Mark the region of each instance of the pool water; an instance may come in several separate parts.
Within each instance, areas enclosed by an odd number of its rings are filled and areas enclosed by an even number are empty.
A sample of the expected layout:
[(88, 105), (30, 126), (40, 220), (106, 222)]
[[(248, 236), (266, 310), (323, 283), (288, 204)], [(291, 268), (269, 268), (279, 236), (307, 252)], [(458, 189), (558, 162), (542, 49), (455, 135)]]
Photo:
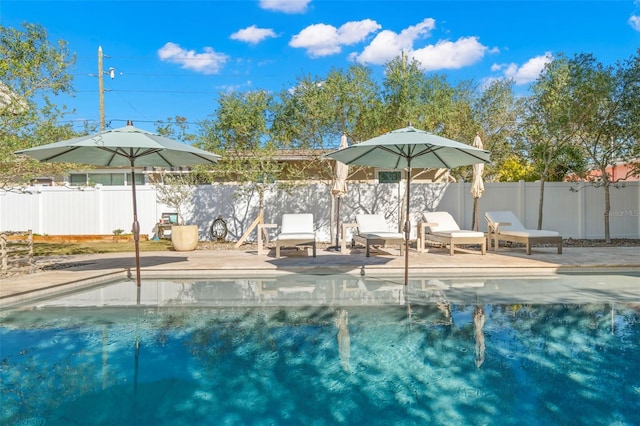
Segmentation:
[[(497, 425), (525, 424), (536, 425), (565, 424), (640, 425), (640, 277), (633, 275), (574, 276), (539, 279), (508, 278), (482, 279), (414, 279), (406, 289), (393, 279), (370, 279), (346, 276), (211, 280), (164, 280), (143, 282), (140, 293), (132, 282), (116, 283), (1, 311), (0, 335), (1, 425), (280, 425), (284, 424), (331, 425), (337, 424), (404, 425), (444, 424)], [(597, 287), (604, 282), (618, 282), (619, 286)]]

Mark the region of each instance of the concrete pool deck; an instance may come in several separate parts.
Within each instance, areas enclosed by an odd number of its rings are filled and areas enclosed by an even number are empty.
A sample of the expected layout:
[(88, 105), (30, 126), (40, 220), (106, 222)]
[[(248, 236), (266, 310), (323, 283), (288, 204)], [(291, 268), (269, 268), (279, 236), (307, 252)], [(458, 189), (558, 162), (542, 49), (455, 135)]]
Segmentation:
[[(315, 259), (304, 250), (283, 250), (283, 256), (279, 259), (275, 258), (273, 249), (268, 255), (258, 255), (255, 250), (198, 250), (190, 252), (159, 251), (141, 253), (141, 279), (158, 277), (253, 276), (286, 273), (326, 274), (335, 273), (377, 275), (383, 276), (404, 274), (404, 256), (399, 256), (396, 249), (374, 252), (368, 259), (364, 254), (364, 249), (355, 248), (349, 254), (319, 249)], [(445, 248), (431, 248), (428, 252), (420, 253), (410, 249), (409, 264), (409, 274), (417, 276), (431, 275), (448, 276), (521, 275), (552, 274), (558, 272), (594, 272), (621, 271), (640, 272), (640, 246), (626, 247), (564, 247), (563, 254), (557, 254), (555, 247), (533, 247), (531, 255), (526, 255), (523, 248), (504, 248), (481, 255), (476, 251), (457, 252), (452, 257)], [(39, 270), (35, 273), (11, 276), (0, 279), (0, 307), (63, 290), (129, 277), (135, 278), (135, 261), (133, 253), (110, 253), (104, 254), (51, 257), (38, 259)]]

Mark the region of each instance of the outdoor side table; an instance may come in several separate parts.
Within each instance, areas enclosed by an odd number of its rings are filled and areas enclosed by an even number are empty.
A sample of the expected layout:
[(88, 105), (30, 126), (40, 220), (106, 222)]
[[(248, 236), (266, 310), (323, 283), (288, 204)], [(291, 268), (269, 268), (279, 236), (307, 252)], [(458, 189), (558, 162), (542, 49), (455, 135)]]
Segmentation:
[(342, 224), (341, 245), (341, 253), (343, 254), (347, 254), (346, 244), (346, 240), (347, 230), (350, 229), (357, 228), (357, 223), (344, 223)]

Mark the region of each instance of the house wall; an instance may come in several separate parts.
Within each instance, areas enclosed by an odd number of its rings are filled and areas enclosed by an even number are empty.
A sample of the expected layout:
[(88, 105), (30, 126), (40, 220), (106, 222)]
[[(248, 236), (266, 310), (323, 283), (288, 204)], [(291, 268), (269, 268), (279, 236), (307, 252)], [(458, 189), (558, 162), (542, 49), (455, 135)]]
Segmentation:
[[(132, 203), (131, 186), (100, 186), (75, 189), (62, 187), (34, 186), (24, 193), (0, 192), (0, 231), (22, 231), (30, 229), (36, 234), (49, 235), (113, 234), (118, 228), (130, 233), (132, 221)], [(557, 230), (565, 237), (595, 239), (604, 238), (604, 190), (584, 183), (553, 182), (545, 184), (543, 228)], [(235, 184), (216, 184), (198, 187), (185, 213), (186, 222), (199, 225), (201, 240), (209, 240), (209, 225), (220, 215), (227, 221), (229, 241), (239, 240), (258, 215), (257, 195)], [(265, 222), (279, 224), (282, 213), (313, 212), (320, 241), (330, 241), (331, 228), (335, 223), (328, 184), (314, 183), (283, 190), (274, 185), (265, 194)], [(411, 183), (411, 218), (413, 238), (423, 211), (448, 210), (463, 228), (470, 229), (472, 221), (473, 199), (470, 193), (471, 183)], [(394, 184), (351, 183), (340, 205), (340, 222), (353, 222), (356, 213), (383, 213), (392, 227), (401, 228), (399, 211), (405, 212), (399, 204), (405, 190), (404, 183)], [(485, 193), (479, 200), (480, 230), (486, 231), (484, 212), (490, 210), (512, 210), (528, 228), (537, 228), (539, 183), (512, 183), (485, 183)], [(640, 238), (640, 182), (633, 181), (611, 190), (610, 232), (612, 238)], [(154, 227), (163, 212), (172, 211), (157, 202), (154, 186), (137, 186), (138, 220), (143, 234), (154, 235)], [(255, 240), (255, 230), (248, 240)]]

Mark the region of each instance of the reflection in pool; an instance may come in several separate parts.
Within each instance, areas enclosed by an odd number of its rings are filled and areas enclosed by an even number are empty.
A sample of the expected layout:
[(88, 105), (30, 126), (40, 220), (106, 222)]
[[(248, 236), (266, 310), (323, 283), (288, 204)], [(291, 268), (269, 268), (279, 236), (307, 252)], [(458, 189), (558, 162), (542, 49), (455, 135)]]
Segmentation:
[(323, 424), (640, 424), (640, 280), (637, 275), (580, 275), (539, 278), (438, 278), (413, 279), (407, 288), (398, 284), (401, 280), (342, 276), (292, 277), (213, 280), (165, 280), (144, 282), (139, 295), (131, 282), (108, 285), (1, 312), (0, 367), (2, 406), (0, 424), (86, 425)]

